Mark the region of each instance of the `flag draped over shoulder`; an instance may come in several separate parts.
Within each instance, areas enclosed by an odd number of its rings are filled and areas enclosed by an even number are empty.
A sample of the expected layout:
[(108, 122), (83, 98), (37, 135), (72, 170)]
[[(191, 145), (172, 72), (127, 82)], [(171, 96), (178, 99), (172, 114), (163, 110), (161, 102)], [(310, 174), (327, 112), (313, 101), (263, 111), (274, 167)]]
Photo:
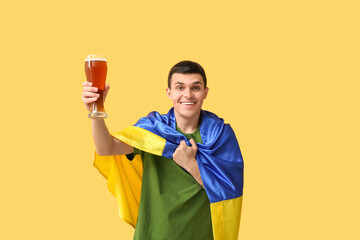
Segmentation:
[[(234, 133), (229, 124), (225, 124), (223, 120), (210, 112), (201, 110), (201, 117), (200, 132), (202, 143), (197, 143), (198, 149), (196, 157), (204, 187), (210, 202), (210, 206), (214, 238), (216, 240), (234, 240), (238, 238), (242, 202), (243, 186), (243, 172), (244, 164), (238, 143)], [(107, 179), (108, 188), (118, 201), (120, 215), (123, 220), (135, 227), (139, 208), (142, 176), (142, 162), (138, 154), (131, 162), (124, 155), (118, 156), (99, 156), (95, 154), (95, 166)], [(171, 159), (174, 152), (182, 140), (191, 145), (187, 138), (176, 130), (176, 123), (173, 107), (165, 116), (153, 111), (146, 117), (142, 118), (133, 126), (127, 128), (120, 132), (111, 134), (116, 138), (140, 150)]]

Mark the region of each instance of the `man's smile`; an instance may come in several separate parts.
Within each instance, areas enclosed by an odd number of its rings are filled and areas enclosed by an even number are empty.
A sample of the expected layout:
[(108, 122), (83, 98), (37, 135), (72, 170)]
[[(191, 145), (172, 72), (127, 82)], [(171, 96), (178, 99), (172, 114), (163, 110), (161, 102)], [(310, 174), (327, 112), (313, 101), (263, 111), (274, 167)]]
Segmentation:
[(191, 102), (189, 101), (185, 102), (180, 102), (180, 104), (189, 106), (194, 105), (197, 103), (192, 101)]

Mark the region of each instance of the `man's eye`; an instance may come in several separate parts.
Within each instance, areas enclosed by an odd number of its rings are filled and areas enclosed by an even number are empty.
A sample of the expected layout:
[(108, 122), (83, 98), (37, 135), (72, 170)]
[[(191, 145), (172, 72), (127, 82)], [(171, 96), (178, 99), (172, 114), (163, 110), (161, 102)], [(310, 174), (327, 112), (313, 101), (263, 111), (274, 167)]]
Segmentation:
[(182, 90), (184, 88), (182, 86), (178, 86), (177, 88), (178, 90)]
[(198, 86), (194, 86), (193, 89), (195, 90), (199, 90), (201, 88)]

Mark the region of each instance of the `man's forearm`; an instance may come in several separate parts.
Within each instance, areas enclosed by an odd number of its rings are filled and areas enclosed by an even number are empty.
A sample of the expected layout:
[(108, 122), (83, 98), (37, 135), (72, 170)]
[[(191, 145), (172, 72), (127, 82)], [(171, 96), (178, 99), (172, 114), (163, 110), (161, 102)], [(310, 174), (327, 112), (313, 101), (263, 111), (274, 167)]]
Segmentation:
[(93, 118), (91, 121), (92, 121), (92, 133), (96, 151), (99, 155), (108, 155), (109, 151), (110, 153), (113, 145), (113, 139), (109, 132), (104, 120), (104, 119)]
[(123, 142), (118, 139), (111, 136), (105, 123), (104, 119), (92, 119), (92, 128), (93, 140), (95, 145), (96, 151), (98, 155), (106, 156), (113, 155), (120, 155), (129, 154), (133, 152), (133, 147)]
[(196, 160), (193, 160), (191, 166), (187, 170), (193, 177), (202, 187), (203, 189), (204, 187), (201, 177), (198, 165)]

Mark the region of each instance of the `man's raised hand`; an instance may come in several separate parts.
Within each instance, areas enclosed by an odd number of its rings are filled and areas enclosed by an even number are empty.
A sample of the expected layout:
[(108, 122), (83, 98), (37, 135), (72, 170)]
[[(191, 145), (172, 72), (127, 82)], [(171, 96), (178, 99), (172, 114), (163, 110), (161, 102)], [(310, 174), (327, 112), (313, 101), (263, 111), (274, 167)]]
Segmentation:
[[(82, 95), (81, 95), (83, 103), (85, 104), (87, 110), (90, 111), (91, 104), (97, 100), (99, 98), (100, 94), (96, 93), (98, 92), (98, 88), (94, 87), (92, 87), (92, 83), (86, 81), (82, 83), (83, 86)], [(104, 95), (104, 103), (110, 87), (108, 84), (105, 84)]]

